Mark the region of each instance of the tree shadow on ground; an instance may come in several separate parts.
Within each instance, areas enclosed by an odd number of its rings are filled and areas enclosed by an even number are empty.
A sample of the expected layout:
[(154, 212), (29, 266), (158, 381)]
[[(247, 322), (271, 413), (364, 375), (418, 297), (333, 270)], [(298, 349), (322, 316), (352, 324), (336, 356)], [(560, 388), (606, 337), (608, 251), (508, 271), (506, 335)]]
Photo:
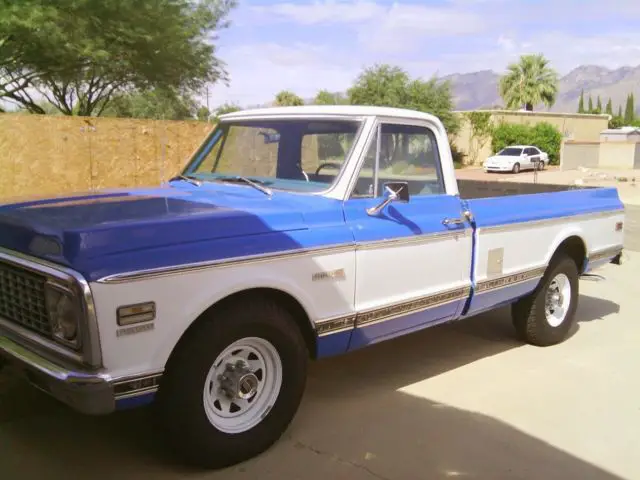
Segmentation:
[[(3, 478), (78, 478), (107, 479), (152, 478), (156, 480), (180, 478), (201, 479), (367, 479), (429, 479), (450, 478), (497, 479), (617, 479), (613, 475), (493, 418), (398, 391), (402, 387), (433, 378), (472, 363), (523, 346), (514, 337), (507, 308), (462, 321), (436, 327), (346, 355), (317, 362), (311, 366), (307, 391), (299, 413), (284, 437), (266, 453), (245, 463), (221, 471), (201, 472), (179, 465), (163, 447), (152, 425), (151, 410), (143, 409), (119, 413), (108, 417), (87, 417), (74, 413), (6, 373), (1, 375), (0, 388), (0, 446)], [(583, 295), (579, 319), (584, 322), (618, 311), (614, 303)], [(485, 378), (475, 385), (496, 381), (500, 379)]]

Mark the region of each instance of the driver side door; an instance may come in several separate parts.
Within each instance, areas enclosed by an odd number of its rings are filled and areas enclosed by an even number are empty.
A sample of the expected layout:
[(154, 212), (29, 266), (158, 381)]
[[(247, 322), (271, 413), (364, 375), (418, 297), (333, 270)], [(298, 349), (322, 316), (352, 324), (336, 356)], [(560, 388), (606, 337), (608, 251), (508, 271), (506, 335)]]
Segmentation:
[[(469, 294), (471, 265), (472, 231), (464, 221), (459, 198), (446, 192), (440, 160), (441, 154), (436, 134), (428, 125), (399, 123), (389, 120), (378, 124), (375, 137), (370, 144), (352, 193), (344, 205), (345, 220), (356, 241), (356, 278), (355, 309), (357, 313), (356, 326), (351, 338), (350, 350), (454, 318), (460, 311)], [(408, 190), (408, 202), (393, 201), (378, 209), (389, 192), (385, 185), (398, 192), (402, 185)]]

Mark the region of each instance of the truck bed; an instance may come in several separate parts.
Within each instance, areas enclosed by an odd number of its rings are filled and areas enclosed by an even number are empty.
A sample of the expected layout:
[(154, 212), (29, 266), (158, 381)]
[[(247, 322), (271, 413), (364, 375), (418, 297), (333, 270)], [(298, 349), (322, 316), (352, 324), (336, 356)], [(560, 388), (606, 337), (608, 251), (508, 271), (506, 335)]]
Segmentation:
[(562, 192), (572, 190), (581, 190), (595, 188), (576, 185), (565, 185), (522, 182), (500, 181), (470, 180), (458, 179), (457, 181), (461, 199), (473, 199), (523, 195), (558, 192)]

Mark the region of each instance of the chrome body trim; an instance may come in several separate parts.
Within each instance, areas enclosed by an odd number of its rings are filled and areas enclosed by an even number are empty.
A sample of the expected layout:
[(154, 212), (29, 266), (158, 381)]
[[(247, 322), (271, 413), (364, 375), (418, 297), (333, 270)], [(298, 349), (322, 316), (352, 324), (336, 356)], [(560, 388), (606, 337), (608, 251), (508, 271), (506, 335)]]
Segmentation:
[(321, 337), (329, 334), (333, 334), (379, 323), (426, 310), (455, 301), (467, 298), (471, 290), (471, 286), (467, 286), (424, 296), (414, 299), (380, 307), (346, 315), (318, 321), (314, 322), (317, 335)]
[(495, 278), (488, 278), (478, 282), (475, 289), (475, 293), (481, 293), (495, 290), (519, 284), (532, 280), (541, 278), (544, 274), (547, 267), (538, 267), (540, 268), (531, 269), (505, 275)]
[(81, 352), (79, 358), (77, 353), (70, 350), (61, 350), (51, 344), (62, 345), (55, 342), (41, 338), (10, 322), (0, 322), (2, 328), (12, 332), (19, 336), (48, 348), (70, 359), (84, 363), (94, 368), (102, 367), (102, 357), (96, 311), (92, 293), (89, 285), (82, 275), (70, 269), (51, 262), (0, 247), (0, 261), (61, 282), (71, 287), (79, 296), (81, 300), (81, 309), (83, 317), (79, 322)]
[[(113, 382), (112, 383), (114, 391), (114, 397), (116, 401), (123, 399), (132, 398), (143, 395), (157, 392), (159, 388), (159, 382), (162, 377), (163, 373), (162, 371), (156, 373), (123, 378)], [(119, 387), (124, 386), (134, 382), (140, 382), (146, 384), (140, 387), (130, 390), (126, 390), (119, 392)]]
[(322, 336), (351, 330), (355, 327), (357, 314), (350, 314), (350, 315), (335, 317), (333, 318), (320, 320), (314, 323), (317, 336)]
[[(465, 286), (432, 294), (414, 299), (355, 313), (314, 322), (316, 332), (319, 337), (367, 326), (391, 320), (411, 314), (417, 313), (455, 301), (464, 300), (470, 296), (472, 290), (471, 286)], [(474, 289), (474, 293), (484, 293), (509, 287), (533, 280), (540, 279), (544, 274), (546, 267), (539, 267), (480, 281)]]
[(593, 251), (588, 253), (587, 258), (588, 262), (593, 262), (605, 259), (614, 257), (623, 251), (623, 245), (618, 245), (610, 247)]
[(83, 358), (80, 353), (67, 347), (63, 344), (47, 338), (39, 334), (7, 320), (0, 316), (0, 335), (6, 333), (25, 340), (25, 343), (31, 344), (47, 351), (50, 351), (53, 355), (73, 362), (79, 364), (83, 364)]
[(478, 234), (485, 233), (493, 233), (518, 230), (525, 228), (544, 226), (553, 225), (561, 223), (565, 223), (569, 220), (576, 221), (597, 219), (598, 218), (605, 218), (617, 215), (624, 214), (624, 209), (615, 209), (617, 210), (612, 210), (573, 215), (569, 215), (547, 219), (534, 220), (519, 222), (508, 224), (503, 224), (492, 226), (478, 228)]
[[(15, 365), (32, 385), (76, 410), (88, 414), (98, 415), (112, 413), (116, 408), (116, 401), (140, 396), (155, 392), (159, 389), (159, 384), (163, 371), (147, 373), (142, 375), (116, 377), (104, 372), (91, 372), (64, 366), (48, 359), (8, 337), (0, 335), (0, 359), (6, 359), (10, 364)], [(129, 385), (138, 382), (142, 382), (141, 386)]]
[[(360, 250), (380, 248), (391, 246), (428, 243), (461, 236), (466, 236), (474, 232), (471, 228), (461, 228), (455, 230), (431, 234), (379, 240), (349, 244), (338, 244), (316, 247), (303, 248), (299, 249), (206, 261), (201, 262), (114, 274), (98, 279), (97, 282), (111, 284), (143, 280), (162, 276), (173, 275), (202, 270), (214, 267), (221, 268), (236, 266), (258, 262), (264, 262), (286, 258), (292, 258), (313, 255), (334, 254)], [(492, 227), (483, 227), (478, 229), (478, 234), (518, 230), (522, 228), (527, 228), (564, 223), (569, 219), (574, 220), (585, 220), (599, 218), (605, 218), (623, 213), (623, 209), (610, 211), (560, 217), (549, 219), (528, 221)]]
[(468, 236), (472, 232), (472, 228), (459, 228), (459, 229), (428, 234), (379, 240), (375, 240), (356, 244), (356, 250), (364, 250), (384, 248), (399, 246), (416, 245), (421, 245), (451, 239), (455, 239)]
[(421, 312), (432, 308), (463, 299), (466, 299), (470, 295), (471, 287), (467, 286), (433, 294), (379, 308), (357, 313), (356, 328), (370, 325), (392, 320), (407, 315)]
[(271, 253), (234, 257), (174, 266), (162, 267), (154, 269), (135, 271), (111, 275), (98, 279), (96, 283), (114, 284), (123, 283), (204, 270), (214, 267), (219, 268), (225, 268), (282, 259), (288, 259), (313, 255), (334, 254), (349, 252), (353, 252), (357, 250), (383, 248), (401, 245), (414, 244), (423, 244), (468, 235), (472, 229), (459, 229), (456, 230), (423, 235), (377, 240), (360, 243), (337, 244), (326, 246), (304, 248), (293, 250), (287, 250)]
[(0, 335), (0, 352), (26, 366), (58, 381), (69, 384), (98, 384), (107, 383), (111, 380), (109, 376), (101, 373), (91, 373), (73, 370), (61, 366), (47, 359), (7, 337)]
[(316, 254), (334, 254), (352, 251), (356, 248), (354, 244), (335, 244), (335, 245), (287, 250), (270, 253), (227, 258), (181, 265), (164, 267), (153, 269), (129, 272), (107, 276), (97, 280), (98, 283), (112, 284), (143, 280), (165, 276), (204, 270), (214, 267), (223, 268), (255, 263), (260, 263), (285, 258), (292, 258), (303, 257)]

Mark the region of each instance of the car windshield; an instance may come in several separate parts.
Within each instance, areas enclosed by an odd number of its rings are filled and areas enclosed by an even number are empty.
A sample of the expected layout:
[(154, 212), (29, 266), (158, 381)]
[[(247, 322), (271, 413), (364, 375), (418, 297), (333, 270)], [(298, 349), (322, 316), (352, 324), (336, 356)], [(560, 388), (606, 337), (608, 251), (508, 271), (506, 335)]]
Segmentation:
[(520, 156), (522, 153), (523, 148), (519, 148), (509, 147), (500, 151), (497, 155), (500, 156)]
[(354, 120), (300, 119), (262, 119), (258, 120), (238, 120), (223, 122), (210, 134), (188, 164), (182, 175), (202, 181), (235, 181), (243, 177), (261, 186), (269, 188), (313, 193), (325, 190), (335, 181), (343, 166), (359, 133), (362, 122)]

